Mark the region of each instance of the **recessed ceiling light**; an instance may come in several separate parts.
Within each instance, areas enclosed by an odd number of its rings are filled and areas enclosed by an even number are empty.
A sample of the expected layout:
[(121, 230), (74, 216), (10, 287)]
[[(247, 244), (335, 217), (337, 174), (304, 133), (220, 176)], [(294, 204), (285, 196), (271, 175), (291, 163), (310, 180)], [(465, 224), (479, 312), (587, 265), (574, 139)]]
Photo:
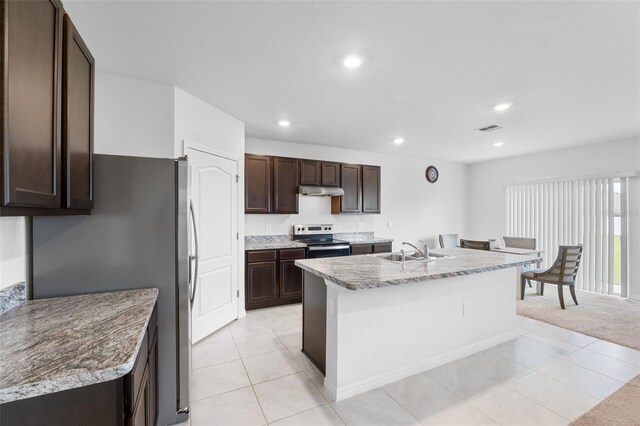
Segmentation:
[(510, 103), (503, 103), (496, 105), (492, 108), (496, 111), (502, 112), (510, 108), (513, 105)]
[(345, 57), (343, 61), (344, 66), (350, 69), (354, 69), (360, 67), (363, 61), (363, 60), (360, 56), (354, 55), (350, 55), (346, 57)]
[(404, 143), (405, 139), (401, 137), (396, 137), (393, 141), (394, 144), (399, 145), (403, 143)]
[(278, 121), (278, 125), (281, 127), (289, 127), (291, 123), (290, 122), (290, 121), (282, 119)]
[(493, 145), (495, 147), (500, 147), (504, 145), (504, 142), (502, 141), (496, 141), (498, 142), (494, 142)]

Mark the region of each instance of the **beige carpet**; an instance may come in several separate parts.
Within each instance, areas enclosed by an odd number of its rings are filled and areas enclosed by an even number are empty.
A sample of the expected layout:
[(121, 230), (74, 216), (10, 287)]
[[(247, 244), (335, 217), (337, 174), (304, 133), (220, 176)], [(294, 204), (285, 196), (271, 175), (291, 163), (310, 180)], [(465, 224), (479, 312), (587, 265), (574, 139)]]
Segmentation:
[(577, 290), (578, 307), (574, 304), (567, 288), (564, 297), (566, 310), (562, 310), (559, 304), (556, 286), (546, 285), (544, 297), (533, 294), (529, 288), (524, 300), (517, 300), (517, 313), (521, 315), (604, 340), (640, 350), (640, 302), (610, 296), (598, 295)]
[(572, 426), (591, 426), (612, 425), (623, 426), (640, 425), (640, 376), (638, 376), (631, 381), (577, 420), (571, 423)]

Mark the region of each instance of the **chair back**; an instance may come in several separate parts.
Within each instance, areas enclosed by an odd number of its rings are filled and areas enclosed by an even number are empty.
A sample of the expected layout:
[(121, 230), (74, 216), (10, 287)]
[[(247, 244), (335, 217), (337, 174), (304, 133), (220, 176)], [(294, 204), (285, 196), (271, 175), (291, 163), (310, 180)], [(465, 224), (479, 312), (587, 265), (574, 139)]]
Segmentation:
[(460, 239), (459, 234), (440, 234), (439, 236), (439, 240), (441, 248), (446, 248), (459, 247), (460, 245)]
[(526, 249), (536, 250), (536, 238), (512, 237), (504, 236), (503, 238), (506, 247)]
[(461, 239), (460, 242), (460, 247), (470, 249), (472, 249), (490, 251), (490, 242), (488, 241), (478, 241)]
[(546, 279), (549, 279), (556, 282), (567, 284), (575, 283), (583, 249), (582, 245), (577, 245), (575, 246), (559, 246), (558, 255), (552, 266), (546, 271), (536, 274)]

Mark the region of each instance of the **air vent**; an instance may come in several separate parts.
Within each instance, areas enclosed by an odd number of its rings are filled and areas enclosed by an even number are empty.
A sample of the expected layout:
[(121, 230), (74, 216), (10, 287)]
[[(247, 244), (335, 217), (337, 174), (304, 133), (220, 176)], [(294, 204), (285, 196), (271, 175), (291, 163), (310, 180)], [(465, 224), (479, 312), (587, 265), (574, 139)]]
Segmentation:
[(505, 127), (495, 124), (484, 127), (476, 129), (482, 132), (490, 132), (502, 129)]

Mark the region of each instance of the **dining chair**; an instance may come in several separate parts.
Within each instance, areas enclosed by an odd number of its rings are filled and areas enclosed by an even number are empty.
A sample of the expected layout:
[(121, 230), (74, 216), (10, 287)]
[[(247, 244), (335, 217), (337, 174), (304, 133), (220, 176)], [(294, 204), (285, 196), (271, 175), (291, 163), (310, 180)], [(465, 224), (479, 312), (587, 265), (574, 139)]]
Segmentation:
[(577, 306), (578, 303), (575, 292), (575, 282), (581, 258), (583, 248), (581, 244), (574, 246), (560, 246), (557, 257), (553, 264), (549, 269), (545, 270), (540, 269), (527, 271), (521, 274), (521, 299), (524, 299), (525, 293), (525, 282), (536, 281), (541, 283), (540, 294), (544, 294), (544, 283), (556, 285), (558, 289), (558, 295), (561, 308), (565, 309), (563, 293), (563, 287), (568, 285), (571, 296)]
[(490, 251), (490, 242), (488, 241), (479, 241), (460, 239), (460, 247), (470, 249), (472, 249)]
[(536, 250), (536, 238), (512, 237), (504, 236), (503, 239), (506, 247), (518, 248)]
[(441, 248), (446, 248), (459, 247), (460, 245), (460, 239), (459, 234), (439, 234), (439, 240)]

